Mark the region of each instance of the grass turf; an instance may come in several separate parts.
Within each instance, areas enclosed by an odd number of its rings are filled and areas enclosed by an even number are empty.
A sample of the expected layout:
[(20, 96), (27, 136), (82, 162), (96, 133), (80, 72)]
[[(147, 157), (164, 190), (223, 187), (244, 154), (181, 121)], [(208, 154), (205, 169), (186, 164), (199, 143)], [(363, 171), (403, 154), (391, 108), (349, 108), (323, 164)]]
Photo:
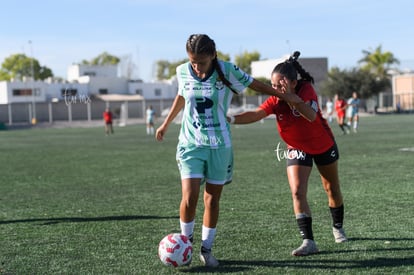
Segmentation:
[(115, 129), (115, 135), (106, 137), (102, 128), (35, 129), (0, 132), (1, 171), (0, 190), (0, 273), (9, 274), (175, 274), (179, 273), (266, 274), (313, 274), (328, 273), (355, 274), (414, 273), (414, 221), (413, 217), (414, 175), (412, 168), (414, 156), (414, 115), (385, 115), (361, 118), (359, 133), (342, 136), (335, 123), (331, 124), (340, 150), (340, 178), (345, 201), (345, 226), (350, 242), (342, 244), (334, 244), (331, 228), (331, 221), (326, 198), (315, 168), (310, 178), (308, 199), (313, 213), (315, 238), (321, 251), (318, 255), (300, 258), (291, 257), (289, 253), (301, 243), (293, 213), (291, 199), (286, 177), (284, 160), (278, 161), (275, 151), (278, 145), (284, 146), (277, 134), (273, 120), (242, 126), (232, 126), (235, 156), (234, 182), (224, 188), (214, 253), (222, 265), (215, 270), (202, 267), (198, 259), (203, 204), (200, 199), (197, 214), (193, 264), (189, 267), (174, 269), (163, 266), (157, 258), (158, 243), (166, 234), (179, 231), (178, 212), (180, 197), (180, 182), (175, 160), (178, 126), (171, 125), (165, 141), (161, 143), (146, 135), (144, 124)]

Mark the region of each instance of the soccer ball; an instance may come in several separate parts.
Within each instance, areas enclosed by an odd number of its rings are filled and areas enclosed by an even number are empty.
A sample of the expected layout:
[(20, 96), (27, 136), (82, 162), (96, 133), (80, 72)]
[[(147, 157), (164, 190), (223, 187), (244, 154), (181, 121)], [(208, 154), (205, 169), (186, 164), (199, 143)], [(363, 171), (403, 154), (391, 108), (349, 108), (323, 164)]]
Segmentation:
[(173, 233), (166, 236), (160, 241), (158, 249), (158, 255), (161, 261), (165, 265), (175, 267), (186, 265), (191, 263), (192, 257), (192, 245), (189, 239), (185, 236), (178, 233)]

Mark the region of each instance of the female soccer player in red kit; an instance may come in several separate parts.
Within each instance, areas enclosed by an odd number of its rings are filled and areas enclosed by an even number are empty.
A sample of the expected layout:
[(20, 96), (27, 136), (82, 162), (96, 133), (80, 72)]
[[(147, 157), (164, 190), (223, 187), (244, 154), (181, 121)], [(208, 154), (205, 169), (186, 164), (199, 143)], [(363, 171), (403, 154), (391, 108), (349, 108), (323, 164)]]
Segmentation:
[(337, 122), (343, 133), (344, 134), (349, 134), (350, 130), (350, 128), (348, 124), (346, 123), (345, 118), (346, 110), (348, 106), (348, 105), (345, 99), (343, 99), (341, 95), (339, 93), (335, 95), (335, 108), (337, 115)]
[[(348, 241), (342, 226), (344, 217), (344, 205), (339, 183), (338, 168), (339, 152), (334, 137), (326, 121), (323, 117), (319, 107), (316, 93), (312, 85), (313, 79), (311, 75), (303, 69), (297, 60), (300, 53), (296, 51), (293, 56), (284, 62), (277, 65), (274, 69), (271, 76), (272, 86), (279, 91), (285, 93), (294, 93), (303, 100), (299, 103), (292, 104), (273, 96), (268, 98), (261, 106), (254, 111), (248, 111), (227, 119), (236, 124), (246, 124), (261, 120), (272, 113), (276, 115), (277, 126), (280, 136), (287, 144), (288, 155), (287, 162), (287, 174), (293, 201), (293, 207), (300, 233), (303, 239), (302, 246), (292, 251), (292, 256), (305, 256), (319, 252), (313, 237), (311, 211), (307, 199), (307, 193), (308, 181), (314, 161), (319, 171), (323, 187), (328, 197), (328, 202), (333, 222), (333, 233), (336, 243)], [(300, 79), (296, 80), (299, 72)]]

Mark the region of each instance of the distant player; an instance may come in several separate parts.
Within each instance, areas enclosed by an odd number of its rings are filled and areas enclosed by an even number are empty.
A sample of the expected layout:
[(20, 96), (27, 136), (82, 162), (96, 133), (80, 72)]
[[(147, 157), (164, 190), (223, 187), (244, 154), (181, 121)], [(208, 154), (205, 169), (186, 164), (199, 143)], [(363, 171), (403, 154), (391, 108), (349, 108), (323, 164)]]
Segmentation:
[(358, 126), (359, 120), (359, 110), (360, 100), (358, 97), (358, 96), (357, 92), (353, 92), (352, 97), (349, 104), (351, 107), (351, 116), (350, 114), (348, 125), (353, 128), (353, 132), (356, 133), (357, 133)]
[(146, 131), (147, 135), (153, 135), (154, 133), (154, 120), (155, 112), (153, 109), (152, 105), (151, 105), (147, 108), (146, 113)]
[[(258, 121), (271, 114), (275, 114), (279, 133), (282, 138), (287, 144), (287, 174), (293, 200), (293, 207), (300, 233), (303, 239), (302, 245), (291, 252), (293, 256), (305, 256), (319, 252), (314, 240), (311, 211), (307, 199), (308, 180), (315, 162), (321, 177), (321, 181), (328, 198), (328, 205), (331, 213), (334, 239), (337, 243), (347, 241), (343, 227), (344, 211), (344, 205), (339, 183), (338, 166), (339, 152), (333, 135), (319, 108), (317, 96), (312, 86), (313, 77), (303, 69), (297, 61), (298, 53), (286, 61), (277, 65), (271, 75), (272, 86), (279, 91), (296, 95), (301, 99), (300, 103), (293, 104), (276, 97), (270, 97), (255, 111), (245, 112), (230, 118), (237, 124), (244, 124)], [(297, 80), (298, 72), (301, 78)]]
[(326, 104), (326, 118), (327, 118), (329, 123), (331, 123), (333, 120), (333, 103), (331, 98), (328, 98)]
[(346, 110), (348, 106), (347, 103), (339, 93), (335, 95), (335, 108), (337, 116), (337, 121), (338, 125), (344, 134), (349, 134), (350, 130), (350, 128), (348, 124), (347, 124), (345, 120)]
[(103, 117), (105, 125), (105, 134), (107, 135), (112, 134), (114, 133), (113, 126), (113, 115), (111, 111), (110, 112), (110, 108), (106, 108), (104, 112), (103, 113)]

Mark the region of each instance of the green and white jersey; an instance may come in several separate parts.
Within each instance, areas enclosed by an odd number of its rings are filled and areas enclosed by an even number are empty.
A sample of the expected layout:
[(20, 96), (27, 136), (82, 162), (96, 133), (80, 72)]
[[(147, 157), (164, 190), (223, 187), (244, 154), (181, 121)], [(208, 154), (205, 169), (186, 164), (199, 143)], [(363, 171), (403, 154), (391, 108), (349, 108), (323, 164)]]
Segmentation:
[[(231, 147), (231, 137), (230, 126), (227, 121), (226, 116), (233, 94), (230, 88), (225, 85), (219, 78), (218, 74), (215, 70), (203, 80), (197, 77), (193, 71), (191, 64), (188, 62), (178, 66), (176, 70), (178, 82), (178, 94), (184, 97), (185, 103), (179, 139), (179, 144), (188, 147), (201, 147), (216, 148)], [(238, 93), (242, 93), (246, 87), (252, 83), (253, 78), (244, 72), (232, 63), (219, 60), (219, 64), (227, 80), (230, 81), (232, 89)]]

